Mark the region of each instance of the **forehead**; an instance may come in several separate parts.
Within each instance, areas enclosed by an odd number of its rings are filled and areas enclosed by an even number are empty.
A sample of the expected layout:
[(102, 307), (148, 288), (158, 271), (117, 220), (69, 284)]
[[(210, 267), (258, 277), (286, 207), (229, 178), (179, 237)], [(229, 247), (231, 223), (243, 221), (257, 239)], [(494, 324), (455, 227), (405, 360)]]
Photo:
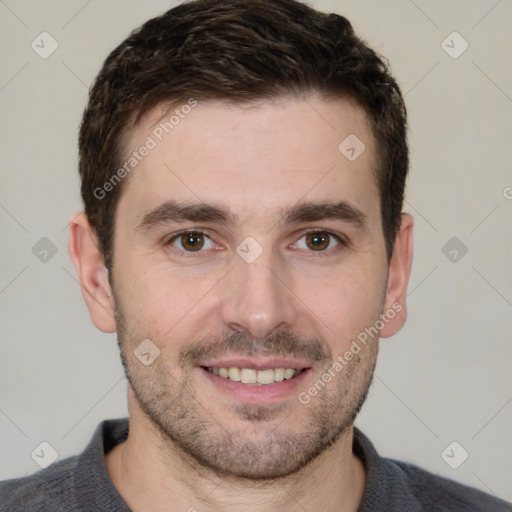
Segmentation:
[(141, 216), (144, 210), (169, 200), (191, 200), (226, 206), (249, 219), (255, 211), (279, 212), (304, 198), (309, 201), (350, 199), (361, 209), (372, 210), (378, 215), (378, 194), (375, 169), (375, 145), (370, 126), (363, 110), (350, 101), (342, 99), (328, 100), (311, 96), (303, 99), (280, 98), (246, 105), (209, 101), (190, 101), (175, 105), (170, 109), (154, 108), (129, 135), (125, 160), (137, 160), (128, 177), (128, 183), (119, 203), (129, 203), (131, 212)]

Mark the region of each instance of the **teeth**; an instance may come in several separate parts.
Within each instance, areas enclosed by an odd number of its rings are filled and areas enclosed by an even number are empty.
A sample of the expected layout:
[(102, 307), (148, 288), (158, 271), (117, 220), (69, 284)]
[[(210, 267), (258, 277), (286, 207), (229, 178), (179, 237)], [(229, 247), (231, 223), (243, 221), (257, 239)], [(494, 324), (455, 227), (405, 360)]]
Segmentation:
[(284, 378), (287, 380), (291, 379), (294, 375), (295, 374), (295, 370), (293, 369), (285, 369), (284, 374)]
[(208, 367), (207, 370), (215, 375), (232, 380), (237, 382), (241, 382), (245, 384), (271, 384), (275, 382), (280, 382), (284, 380), (288, 380), (299, 374), (303, 370), (298, 370), (291, 368), (281, 368), (258, 370), (246, 368), (230, 367)]
[(241, 381), (241, 372), (239, 368), (234, 367), (230, 367), (228, 371), (229, 371), (229, 379), (231, 380), (238, 381), (236, 382)]
[(285, 376), (285, 369), (283, 368), (276, 368), (274, 371), (274, 380), (277, 382), (283, 381)]
[(241, 369), (241, 382), (247, 384), (252, 384), (257, 382), (257, 371), (253, 369), (249, 369), (243, 368), (245, 369)]
[(257, 382), (260, 384), (269, 384), (274, 382), (275, 380), (275, 371), (271, 369), (266, 369), (268, 370), (259, 370), (257, 373)]

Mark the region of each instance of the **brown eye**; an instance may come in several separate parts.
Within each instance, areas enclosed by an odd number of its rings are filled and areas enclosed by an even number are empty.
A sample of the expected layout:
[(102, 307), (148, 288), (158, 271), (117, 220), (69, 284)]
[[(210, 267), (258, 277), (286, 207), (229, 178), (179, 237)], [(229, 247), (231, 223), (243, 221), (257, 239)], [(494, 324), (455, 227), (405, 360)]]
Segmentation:
[(180, 241), (183, 248), (187, 251), (198, 251), (203, 248), (205, 242), (203, 233), (187, 232), (189, 233), (182, 233), (180, 236)]
[(328, 231), (313, 230), (304, 234), (295, 244), (295, 248), (311, 252), (316, 252), (320, 253), (323, 252), (327, 253), (346, 244), (341, 237)]
[(306, 243), (309, 248), (315, 251), (323, 251), (329, 246), (331, 237), (328, 233), (324, 232), (313, 232), (306, 235)]
[(191, 230), (185, 231), (176, 234), (166, 242), (166, 245), (171, 246), (182, 256), (188, 255), (190, 258), (193, 253), (197, 253), (197, 256), (204, 256), (210, 252), (209, 250), (216, 249), (216, 244), (208, 235), (201, 231), (195, 230)]

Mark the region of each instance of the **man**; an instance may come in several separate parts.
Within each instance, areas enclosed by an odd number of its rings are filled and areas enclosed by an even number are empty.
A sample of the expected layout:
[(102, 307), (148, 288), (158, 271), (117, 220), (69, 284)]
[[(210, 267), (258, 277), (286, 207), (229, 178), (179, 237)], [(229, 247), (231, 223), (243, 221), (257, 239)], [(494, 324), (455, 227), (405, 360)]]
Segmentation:
[(367, 395), (376, 361), (379, 337), (390, 337), (403, 326), (406, 316), (405, 296), (412, 260), (412, 218), (401, 211), (408, 164), (405, 109), (399, 89), (380, 58), (357, 38), (344, 17), (319, 13), (293, 0), (198, 0), (183, 4), (146, 23), (109, 55), (92, 89), (80, 132), (80, 171), (85, 212), (71, 219), (69, 248), (93, 322), (103, 332), (116, 332), (128, 381), (129, 420), (103, 421), (85, 451), (28, 477), (0, 483), (1, 510), (118, 511), (322, 510), (326, 511), (511, 510), (507, 503), (404, 463), (381, 458), (353, 423)]

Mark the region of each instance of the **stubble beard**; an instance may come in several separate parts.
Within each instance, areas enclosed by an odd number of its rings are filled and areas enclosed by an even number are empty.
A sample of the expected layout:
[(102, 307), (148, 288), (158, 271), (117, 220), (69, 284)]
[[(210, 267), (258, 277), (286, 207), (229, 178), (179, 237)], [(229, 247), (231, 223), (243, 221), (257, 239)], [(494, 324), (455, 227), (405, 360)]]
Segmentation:
[[(161, 355), (149, 366), (144, 366), (132, 353), (142, 339), (128, 323), (116, 304), (116, 322), (121, 358), (127, 378), (139, 407), (159, 433), (163, 448), (169, 455), (176, 454), (190, 463), (222, 477), (261, 481), (290, 477), (303, 469), (336, 443), (352, 425), (367, 396), (372, 381), (377, 355), (377, 342), (367, 345), (365, 355), (355, 358), (305, 406), (298, 402), (262, 405), (237, 404), (233, 409), (239, 419), (238, 426), (232, 428), (210, 414), (208, 405), (199, 401), (193, 388), (191, 367), (183, 371), (178, 381)], [(272, 352), (267, 351), (266, 355), (286, 354), (295, 355), (290, 349), (297, 338), (292, 334), (280, 333), (272, 338)], [(216, 342), (216, 347), (244, 348), (236, 353), (242, 354), (253, 341), (237, 333)], [(296, 408), (304, 408), (302, 425), (290, 425), (286, 419)], [(321, 347), (318, 339), (303, 342), (304, 351), (308, 346)], [(208, 343), (203, 342), (195, 346), (200, 346), (203, 353), (208, 353)], [(334, 361), (330, 353), (330, 362), (323, 361), (324, 368)]]

